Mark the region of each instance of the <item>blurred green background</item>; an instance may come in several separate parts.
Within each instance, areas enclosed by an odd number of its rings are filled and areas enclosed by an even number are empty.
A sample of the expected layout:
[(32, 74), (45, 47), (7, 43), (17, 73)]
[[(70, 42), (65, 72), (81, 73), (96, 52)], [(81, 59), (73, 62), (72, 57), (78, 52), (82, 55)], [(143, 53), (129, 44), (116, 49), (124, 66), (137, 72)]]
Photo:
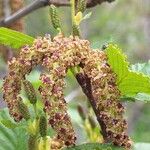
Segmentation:
[[(120, 46), (127, 55), (129, 60), (132, 64), (137, 63), (147, 62), (150, 57), (150, 0), (117, 0), (111, 4), (107, 3), (103, 3), (103, 4), (88, 10), (88, 12), (92, 12), (92, 15), (90, 19), (84, 21), (81, 26), (82, 37), (89, 40), (93, 48), (101, 48), (105, 44), (109, 42), (113, 42)], [(129, 125), (128, 131), (133, 141), (138, 142), (150, 142), (150, 104), (145, 104), (141, 102), (131, 102), (125, 104), (127, 108), (126, 115)], [(82, 122), (80, 117), (77, 111), (77, 105), (80, 104), (83, 106), (86, 106), (86, 99), (77, 83), (71, 73), (69, 72), (66, 79), (67, 85), (65, 92), (66, 99), (69, 103), (69, 112), (72, 117), (73, 122), (77, 132), (79, 136), (78, 141), (79, 143), (87, 141), (86, 132), (82, 128)], [(25, 22), (25, 33), (26, 33), (34, 37), (38, 36), (42, 36), (46, 33), (50, 33), (53, 37), (56, 33), (56, 32), (53, 28), (50, 21), (49, 11), (48, 7), (37, 10), (24, 18)], [(61, 19), (65, 35), (69, 35), (71, 32), (70, 8), (59, 8), (59, 12)], [(1, 56), (0, 67), (0, 78), (2, 79), (7, 72), (7, 66), (2, 57)], [(30, 79), (35, 86), (38, 81), (39, 71), (35, 71), (30, 74)], [(26, 5), (34, 0), (24, 0)], [(1, 107), (3, 106), (2, 97), (1, 99)]]

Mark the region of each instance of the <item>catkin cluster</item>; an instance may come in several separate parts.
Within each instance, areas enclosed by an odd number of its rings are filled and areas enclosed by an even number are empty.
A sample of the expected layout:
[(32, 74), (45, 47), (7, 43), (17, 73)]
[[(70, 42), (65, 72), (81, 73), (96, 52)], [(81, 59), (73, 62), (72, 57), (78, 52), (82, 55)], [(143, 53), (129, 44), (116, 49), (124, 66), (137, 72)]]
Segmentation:
[(45, 68), (45, 72), (41, 73), (40, 78), (42, 82), (41, 86), (39, 87), (39, 91), (42, 97), (42, 101), (44, 105), (43, 111), (47, 114), (48, 118), (48, 122), (51, 126), (57, 133), (53, 141), (58, 141), (62, 146), (66, 145), (67, 146), (74, 145), (76, 138), (70, 118), (67, 112), (67, 105), (64, 96), (63, 90), (65, 86), (64, 78), (66, 77), (67, 70), (78, 65), (81, 67), (81, 73), (87, 75), (91, 82), (91, 89), (95, 102), (97, 111), (103, 125), (106, 134), (107, 142), (112, 142), (116, 145), (122, 146), (128, 149), (132, 146), (129, 138), (125, 132), (127, 126), (126, 122), (123, 118), (124, 107), (122, 105), (119, 101), (120, 96), (120, 92), (117, 87), (116, 82), (116, 77), (107, 63), (107, 57), (104, 51), (93, 51), (90, 47), (90, 43), (86, 40), (82, 40), (77, 37), (65, 37), (60, 34), (52, 39), (48, 34), (44, 38), (40, 37), (36, 39), (31, 47), (25, 45), (21, 50), (20, 55), (17, 59), (13, 58), (9, 63), (9, 72), (7, 77), (5, 78), (3, 87), (4, 93), (4, 98), (8, 106), (11, 116), (13, 116), (16, 121), (20, 121), (22, 119), (22, 115), (19, 112), (18, 105), (20, 97), (19, 96), (21, 88), (21, 83), (25, 81), (26, 75), (30, 73), (33, 68), (37, 65), (41, 65)]
[(125, 131), (127, 127), (127, 123), (123, 118), (124, 108), (122, 104), (119, 101), (121, 94), (116, 84), (116, 76), (112, 71), (110, 67), (107, 62), (107, 57), (104, 51), (98, 51), (94, 50), (96, 51), (90, 51), (83, 65), (83, 70), (85, 75), (86, 74), (89, 79), (90, 77), (91, 84), (91, 88), (92, 94), (94, 98), (98, 114), (97, 114), (102, 122), (103, 126), (104, 125), (103, 129), (105, 130), (107, 142), (112, 142), (116, 145), (121, 146), (128, 148), (132, 147), (131, 146), (131, 142), (129, 138), (126, 134)]

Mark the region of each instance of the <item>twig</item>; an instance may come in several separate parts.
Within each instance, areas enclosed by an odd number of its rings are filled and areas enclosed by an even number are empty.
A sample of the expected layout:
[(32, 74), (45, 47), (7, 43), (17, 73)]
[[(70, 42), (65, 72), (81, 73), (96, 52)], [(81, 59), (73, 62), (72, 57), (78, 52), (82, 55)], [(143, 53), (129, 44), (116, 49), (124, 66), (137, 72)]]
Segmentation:
[[(63, 6), (70, 6), (70, 5), (69, 1), (71, 0), (36, 0), (27, 6), (16, 12), (8, 17), (5, 18), (0, 21), (0, 26), (7, 26), (12, 23), (21, 18), (38, 9), (52, 4), (58, 7)], [(103, 2), (111, 2), (115, 0), (87, 0), (87, 7), (90, 8), (88, 7), (93, 7), (97, 5), (102, 3)]]
[(107, 137), (105, 124), (104, 123), (101, 119), (99, 115), (99, 112), (98, 112), (94, 98), (92, 94), (91, 87), (91, 82), (89, 78), (85, 75), (81, 73), (78, 73), (76, 76), (76, 78), (78, 82), (82, 88), (83, 91), (88, 98), (94, 111), (97, 118), (97, 122), (98, 121), (101, 128), (101, 131), (105, 142), (108, 142)]

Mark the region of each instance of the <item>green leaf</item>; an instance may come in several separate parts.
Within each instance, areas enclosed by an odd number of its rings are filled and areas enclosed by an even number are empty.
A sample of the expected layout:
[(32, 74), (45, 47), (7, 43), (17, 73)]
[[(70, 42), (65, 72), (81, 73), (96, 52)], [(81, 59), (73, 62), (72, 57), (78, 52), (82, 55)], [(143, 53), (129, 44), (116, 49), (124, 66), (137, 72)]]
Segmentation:
[(14, 129), (15, 128), (19, 126), (17, 124), (12, 122), (13, 121), (6, 119), (4, 119), (0, 121), (4, 126), (10, 129)]
[(123, 95), (130, 96), (134, 96), (139, 93), (145, 93), (150, 94), (150, 79), (149, 77), (142, 74), (143, 73), (138, 73), (134, 72), (130, 71), (132, 72), (128, 72), (127, 76), (121, 81), (123, 82), (120, 82), (119, 87), (120, 90)]
[(121, 49), (116, 46), (118, 45), (111, 44), (110, 43), (106, 49), (106, 53), (108, 57), (108, 62), (114, 72), (116, 73), (117, 77), (117, 84), (123, 96), (132, 97), (136, 96), (139, 93), (143, 93), (150, 94), (150, 80), (149, 76), (147, 76), (141, 73), (133, 71), (129, 68), (129, 64), (126, 59), (126, 55), (124, 55)]
[[(3, 109), (1, 110), (0, 111), (0, 120), (6, 120), (4, 119), (9, 120), (4, 123), (5, 124), (4, 126), (1, 122), (0, 125), (0, 150), (27, 150), (27, 141), (28, 135), (27, 137), (26, 129), (22, 127), (24, 126), (18, 126), (20, 127), (10, 129), (5, 126), (7, 124), (7, 126), (12, 126), (12, 124), (10, 125), (9, 123), (9, 125), (6, 123), (11, 122), (13, 122), (9, 115), (8, 110), (9, 109)], [(23, 125), (23, 122), (22, 123)]]
[(127, 59), (126, 54), (125, 56), (120, 48), (118, 48), (118, 46), (113, 44), (109, 44), (107, 48), (106, 49), (106, 53), (108, 58), (108, 62), (113, 70), (117, 75), (117, 80), (118, 84), (120, 82), (127, 76), (128, 72), (128, 68), (129, 64), (126, 59)]
[(110, 145), (112, 144), (106, 144), (92, 143), (86, 143), (88, 144), (83, 144), (81, 145), (68, 148), (64, 148), (63, 150), (123, 150), (125, 149), (117, 147)]
[(34, 38), (25, 34), (9, 29), (2, 27), (0, 27), (0, 44), (2, 44), (6, 46), (8, 46), (12, 48), (16, 49), (20, 48), (25, 45), (31, 45), (33, 42)]

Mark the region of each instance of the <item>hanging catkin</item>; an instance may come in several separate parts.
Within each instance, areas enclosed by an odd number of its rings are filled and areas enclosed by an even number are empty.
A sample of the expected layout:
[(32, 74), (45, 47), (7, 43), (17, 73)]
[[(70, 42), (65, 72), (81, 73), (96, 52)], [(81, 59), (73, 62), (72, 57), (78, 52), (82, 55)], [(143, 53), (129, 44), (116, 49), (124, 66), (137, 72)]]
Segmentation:
[(46, 72), (41, 74), (40, 79), (42, 81), (42, 85), (40, 86), (39, 91), (41, 95), (44, 106), (43, 110), (47, 115), (47, 121), (50, 126), (55, 130), (57, 134), (53, 139), (59, 142), (62, 146), (66, 145), (67, 146), (74, 145), (76, 139), (73, 127), (69, 116), (67, 112), (67, 106), (66, 102), (64, 98), (63, 90), (65, 87), (65, 79), (67, 71), (70, 67), (74, 67), (78, 65), (82, 66), (81, 73), (86, 75), (90, 79), (91, 85), (91, 93), (98, 112), (97, 116), (100, 118), (102, 123), (105, 128), (102, 128), (106, 134), (106, 140), (115, 144), (116, 145), (125, 147), (126, 149), (130, 149), (131, 145), (130, 139), (125, 132), (127, 126), (126, 122), (123, 117), (124, 108), (119, 101), (120, 96), (120, 92), (116, 84), (116, 75), (112, 71), (110, 67), (107, 63), (107, 57), (104, 51), (93, 51), (90, 47), (90, 43), (86, 40), (82, 40), (77, 37), (70, 36), (69, 38), (63, 36), (60, 34), (54, 38), (52, 42), (48, 35), (43, 38), (40, 37), (36, 39), (31, 47), (27, 46), (23, 47), (18, 58), (16, 59), (12, 59), (9, 63), (9, 72), (4, 82), (3, 88), (4, 94), (4, 98), (7, 104), (11, 114), (17, 122), (21, 120), (23, 116), (19, 111), (17, 104), (19, 100), (19, 95), (21, 88), (21, 82), (25, 80), (25, 75), (30, 73), (30, 72), (34, 66), (39, 64), (43, 66), (46, 70)]

